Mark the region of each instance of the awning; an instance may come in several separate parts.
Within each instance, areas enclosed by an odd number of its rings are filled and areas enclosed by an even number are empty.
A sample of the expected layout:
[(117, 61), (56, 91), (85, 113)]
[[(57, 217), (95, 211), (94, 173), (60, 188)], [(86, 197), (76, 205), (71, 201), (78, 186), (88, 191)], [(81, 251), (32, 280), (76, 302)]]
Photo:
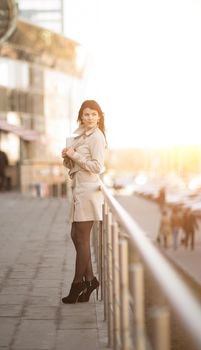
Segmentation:
[(34, 141), (38, 139), (39, 138), (39, 134), (37, 131), (29, 129), (26, 129), (22, 128), (22, 127), (7, 123), (5, 120), (0, 119), (0, 130), (2, 130), (13, 133), (18, 136), (22, 139), (26, 141)]

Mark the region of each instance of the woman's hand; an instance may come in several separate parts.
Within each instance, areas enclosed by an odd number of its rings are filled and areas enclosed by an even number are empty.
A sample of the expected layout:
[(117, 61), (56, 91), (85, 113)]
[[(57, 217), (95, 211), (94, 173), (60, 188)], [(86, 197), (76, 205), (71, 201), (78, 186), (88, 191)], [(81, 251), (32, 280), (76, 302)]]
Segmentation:
[(66, 154), (70, 159), (72, 157), (75, 151), (72, 147), (69, 147), (66, 152)]
[(68, 149), (66, 148), (65, 147), (62, 151), (62, 158), (66, 158), (67, 157), (67, 153), (66, 155)]
[(69, 157), (70, 159), (72, 155), (73, 157), (74, 152), (74, 149), (71, 147), (67, 148), (64, 148), (62, 151), (62, 156), (64, 159)]

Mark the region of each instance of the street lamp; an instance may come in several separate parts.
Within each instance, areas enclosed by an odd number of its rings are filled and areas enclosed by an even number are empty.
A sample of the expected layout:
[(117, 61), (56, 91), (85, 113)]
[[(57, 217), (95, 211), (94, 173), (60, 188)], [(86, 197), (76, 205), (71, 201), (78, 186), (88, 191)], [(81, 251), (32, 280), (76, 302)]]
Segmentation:
[(15, 0), (7, 0), (2, 2), (0, 2), (0, 44), (7, 40), (11, 35), (15, 29), (16, 28), (17, 14), (17, 6)]

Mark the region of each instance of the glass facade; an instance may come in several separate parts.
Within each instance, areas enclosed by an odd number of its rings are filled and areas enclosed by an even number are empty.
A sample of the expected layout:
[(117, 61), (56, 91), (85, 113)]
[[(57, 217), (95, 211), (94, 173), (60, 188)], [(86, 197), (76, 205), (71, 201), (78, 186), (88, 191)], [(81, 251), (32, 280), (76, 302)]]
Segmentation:
[(0, 56), (7, 57), (25, 62), (35, 63), (35, 64), (63, 72), (69, 75), (72, 75), (81, 78), (83, 68), (80, 64), (80, 52), (82, 52), (82, 46), (75, 42), (65, 37), (52, 32), (46, 29), (40, 28), (32, 24), (22, 21), (17, 21), (16, 29), (12, 36), (10, 36), (8, 40), (0, 45)]
[(41, 68), (32, 66), (25, 62), (16, 61), (8, 58), (4, 58), (0, 57), (0, 106), (1, 118), (11, 124), (21, 126), (27, 129), (34, 129), (41, 132), (45, 132), (44, 124), (39, 123), (40, 127), (34, 128), (34, 119), (36, 118), (40, 120), (44, 114), (44, 96), (42, 79), (43, 73)]
[(76, 56), (78, 44), (59, 35), (22, 21), (18, 21), (16, 29), (12, 36), (5, 42), (0, 45), (0, 148), (8, 154), (10, 165), (9, 176), (12, 180), (13, 187), (21, 187), (23, 192), (33, 191), (38, 186), (42, 184), (43, 186), (52, 185), (52, 182), (63, 182), (65, 178), (60, 154), (71, 127), (71, 115), (74, 103), (74, 96), (78, 97), (81, 81), (80, 67), (77, 63)]

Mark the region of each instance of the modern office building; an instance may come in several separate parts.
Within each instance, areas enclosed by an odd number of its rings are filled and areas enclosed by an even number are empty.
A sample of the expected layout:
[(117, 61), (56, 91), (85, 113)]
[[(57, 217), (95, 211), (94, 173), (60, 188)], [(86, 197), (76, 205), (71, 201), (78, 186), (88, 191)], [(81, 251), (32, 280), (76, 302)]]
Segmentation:
[(37, 25), (58, 33), (61, 34), (63, 33), (63, 0), (17, 0), (19, 15), (22, 19), (25, 19)]
[[(1, 1), (0, 9), (6, 13), (8, 24), (0, 35), (0, 148), (7, 153), (10, 164), (8, 176), (11, 180), (13, 188), (20, 188), (24, 192), (34, 191), (40, 185), (45, 187), (54, 183), (61, 182), (64, 177), (61, 162), (61, 150), (65, 144), (65, 139), (71, 128), (70, 115), (75, 115), (73, 109), (76, 104), (76, 100), (80, 95), (82, 72), (79, 59), (80, 45), (69, 39), (48, 30), (18, 19), (13, 20), (14, 8), (14, 0), (4, 0), (4, 9)], [(15, 22), (14, 29), (10, 29)], [(0, 18), (0, 29), (1, 27), (1, 16)]]

